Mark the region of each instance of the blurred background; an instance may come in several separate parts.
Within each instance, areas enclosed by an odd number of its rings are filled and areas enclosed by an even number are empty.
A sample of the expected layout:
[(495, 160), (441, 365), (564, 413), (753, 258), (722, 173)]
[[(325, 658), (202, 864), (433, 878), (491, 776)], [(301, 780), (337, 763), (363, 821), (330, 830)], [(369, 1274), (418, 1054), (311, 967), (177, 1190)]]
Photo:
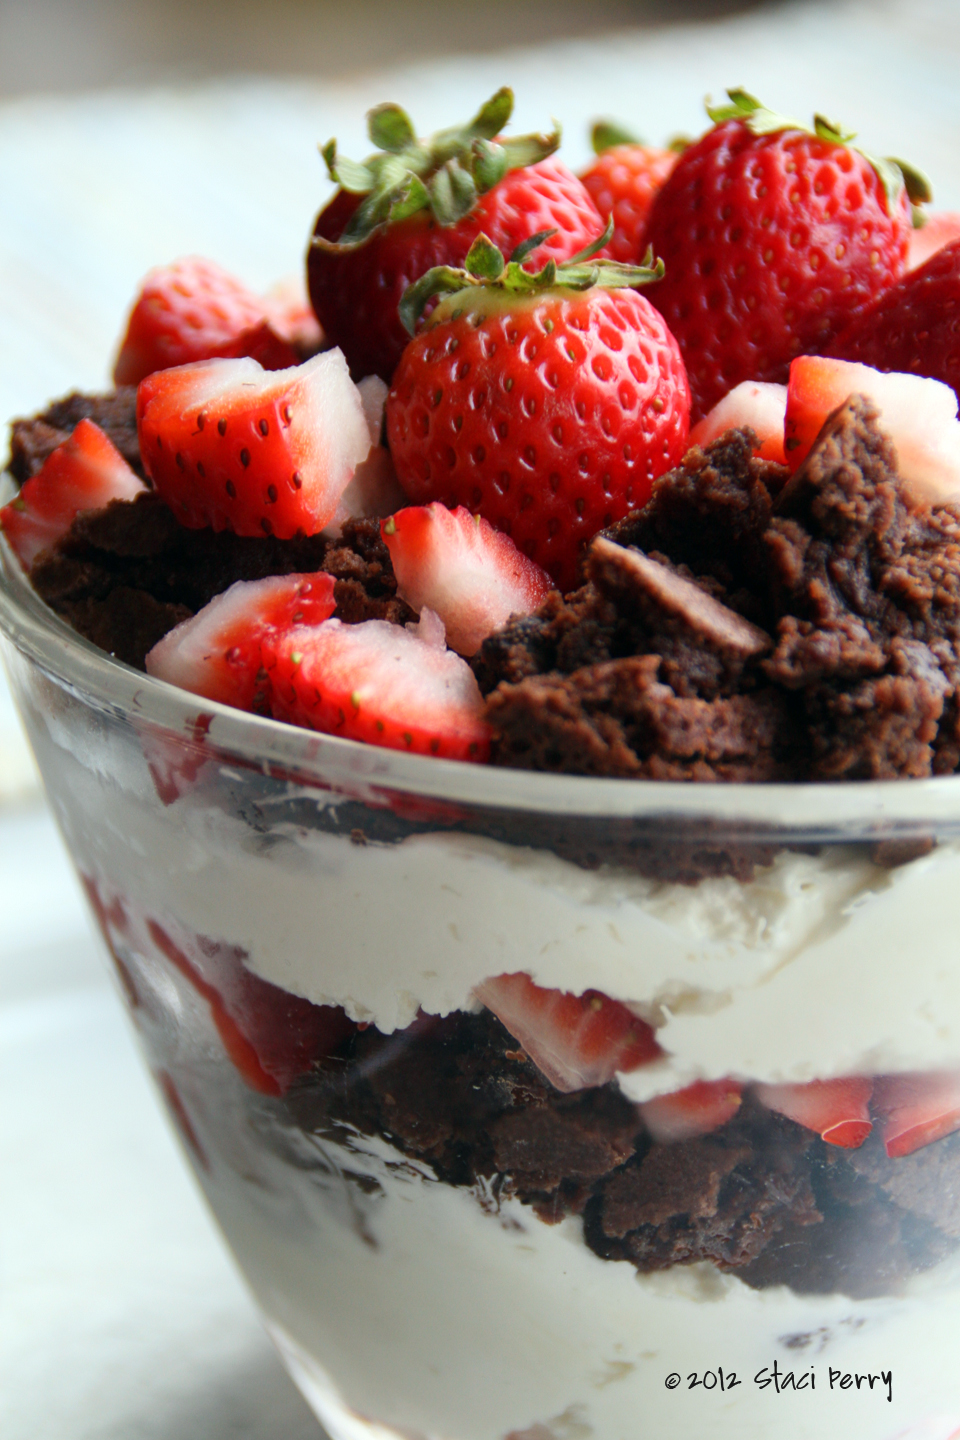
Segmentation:
[[(388, 98), (408, 106), (421, 133), (465, 119), (502, 83), (517, 90), (516, 130), (543, 128), (553, 115), (564, 123), (564, 157), (575, 169), (587, 162), (589, 121), (611, 114), (653, 141), (704, 127), (703, 98), (742, 84), (785, 113), (807, 118), (816, 109), (859, 130), (867, 150), (906, 157), (931, 173), (938, 207), (960, 210), (960, 0), (396, 0), (0, 0), (0, 424), (72, 389), (107, 386), (113, 350), (140, 278), (149, 267), (192, 252), (209, 255), (259, 289), (301, 271), (309, 225), (330, 190), (315, 147), (334, 134), (347, 155), (366, 154), (365, 111)], [(107, 979), (77, 886), (48, 812), (0, 670), (0, 1146), (6, 1162), (0, 1194), (0, 1432), (5, 1440), (319, 1440), (320, 1431), (284, 1375), (176, 1154)]]
[(489, 52), (553, 39), (595, 35), (612, 29), (663, 26), (759, 8), (764, 0), (545, 0), (487, 0), (483, 5), (462, 0), (329, 0), (2, 0), (0, 7), (0, 98), (31, 93), (72, 92), (97, 87), (204, 78), (235, 72), (345, 78), (393, 64), (467, 52)]

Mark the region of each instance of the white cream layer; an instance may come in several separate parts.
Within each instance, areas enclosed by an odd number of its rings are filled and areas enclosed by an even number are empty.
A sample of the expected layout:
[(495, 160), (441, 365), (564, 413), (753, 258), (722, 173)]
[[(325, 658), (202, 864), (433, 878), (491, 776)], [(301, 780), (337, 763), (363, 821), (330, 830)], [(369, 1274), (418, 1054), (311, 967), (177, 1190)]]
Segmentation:
[[(655, 1440), (745, 1440), (887, 1440), (938, 1415), (960, 1417), (956, 1338), (960, 1325), (960, 1275), (955, 1263), (915, 1280), (905, 1297), (857, 1301), (840, 1296), (797, 1296), (782, 1287), (757, 1292), (706, 1264), (640, 1277), (628, 1262), (601, 1260), (585, 1246), (578, 1218), (549, 1227), (518, 1202), (483, 1206), (482, 1197), (438, 1183), (383, 1142), (358, 1138), (349, 1149), (317, 1141), (312, 1159), (325, 1173), (283, 1175), (284, 1202), (272, 1191), (270, 1160), (250, 1156), (258, 1182), (246, 1185), (229, 1172), (208, 1183), (212, 1202), (270, 1322), (297, 1347), (300, 1369), (318, 1366), (310, 1391), (324, 1398), (333, 1433), (339, 1405), (370, 1422), (370, 1439), (399, 1433), (407, 1440), (637, 1440), (640, 1435)], [(893, 1402), (880, 1392), (829, 1390), (829, 1367), (847, 1374), (893, 1370)], [(778, 1394), (753, 1378), (775, 1363), (798, 1378), (814, 1369), (815, 1387)], [(688, 1375), (723, 1368), (742, 1382), (731, 1390), (689, 1388)], [(380, 1193), (364, 1196), (343, 1172), (374, 1177)], [(664, 1383), (672, 1372), (683, 1377), (675, 1390)], [(359, 1422), (346, 1433), (364, 1435)]]
[[(75, 770), (75, 802), (64, 821), (77, 849), (111, 894), (127, 894), (152, 913), (244, 950), (255, 973), (314, 1002), (343, 1004), (352, 1017), (390, 1031), (409, 1024), (419, 1008), (441, 1014), (472, 1006), (472, 989), (488, 975), (525, 970), (541, 985), (577, 992), (592, 986), (633, 1005), (661, 1025), (659, 1039), (672, 1058), (623, 1078), (624, 1089), (637, 1100), (702, 1077), (736, 1076), (774, 1082), (960, 1065), (960, 844), (943, 845), (909, 865), (884, 870), (850, 847), (825, 849), (817, 856), (783, 852), (748, 885), (726, 877), (691, 887), (652, 881), (623, 870), (584, 871), (554, 855), (465, 835), (423, 834), (396, 845), (356, 845), (343, 836), (279, 824), (265, 837), (214, 804), (185, 803), (148, 812), (123, 793)], [(107, 823), (91, 833), (81, 818), (95, 805)]]

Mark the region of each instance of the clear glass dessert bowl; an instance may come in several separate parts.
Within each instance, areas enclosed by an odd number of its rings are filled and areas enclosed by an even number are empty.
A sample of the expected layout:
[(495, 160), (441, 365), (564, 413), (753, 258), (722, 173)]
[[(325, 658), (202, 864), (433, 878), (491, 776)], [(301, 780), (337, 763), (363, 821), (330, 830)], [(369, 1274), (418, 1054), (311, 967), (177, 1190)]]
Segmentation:
[[(826, 785), (699, 786), (554, 776), (428, 760), (304, 731), (204, 702), (115, 662), (72, 632), (36, 598), (13, 559), (0, 553), (2, 655), (53, 806), (101, 929), (141, 1044), (195, 1173), (291, 1371), (334, 1440), (396, 1435), (444, 1440), (631, 1440), (635, 1437), (943, 1437), (960, 1424), (960, 1055), (960, 778)], [(545, 1060), (489, 982), (523, 975), (543, 990), (583, 996), (596, 1012), (627, 1014), (653, 1043), (602, 1084), (570, 1085), (566, 1057)]]

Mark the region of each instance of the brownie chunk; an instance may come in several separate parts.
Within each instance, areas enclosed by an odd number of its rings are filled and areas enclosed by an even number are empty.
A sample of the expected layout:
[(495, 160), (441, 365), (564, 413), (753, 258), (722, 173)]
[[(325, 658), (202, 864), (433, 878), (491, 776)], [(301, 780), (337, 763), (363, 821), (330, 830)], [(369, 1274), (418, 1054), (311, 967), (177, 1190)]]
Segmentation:
[(67, 439), (81, 419), (90, 419), (106, 433), (128, 463), (142, 478), (146, 478), (141, 463), (136, 424), (136, 387), (121, 387), (117, 391), (102, 395), (90, 396), (75, 392), (56, 402), (37, 418), (16, 420), (12, 423), (9, 470), (20, 486), (38, 472), (53, 450)]

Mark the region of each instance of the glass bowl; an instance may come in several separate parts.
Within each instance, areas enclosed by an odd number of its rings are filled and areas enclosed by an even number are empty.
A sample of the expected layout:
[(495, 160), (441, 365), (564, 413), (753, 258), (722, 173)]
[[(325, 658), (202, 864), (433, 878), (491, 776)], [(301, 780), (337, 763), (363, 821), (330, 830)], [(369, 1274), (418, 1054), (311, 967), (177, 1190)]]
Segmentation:
[[(0, 554), (0, 631), (9, 676), (56, 814), (104, 939), (141, 1045), (195, 1174), (293, 1376), (333, 1439), (532, 1440), (740, 1437), (946, 1440), (960, 1420), (960, 1068), (960, 779), (808, 786), (704, 786), (597, 780), (484, 768), (373, 749), (205, 703), (114, 661), (75, 635), (37, 599), (8, 552)], [(550, 1016), (582, 1059), (592, 1041), (569, 1026), (571, 1002), (587, 1023), (623, 1020), (648, 1046), (613, 1078), (571, 1086), (568, 1054), (548, 1055), (536, 1025)]]

